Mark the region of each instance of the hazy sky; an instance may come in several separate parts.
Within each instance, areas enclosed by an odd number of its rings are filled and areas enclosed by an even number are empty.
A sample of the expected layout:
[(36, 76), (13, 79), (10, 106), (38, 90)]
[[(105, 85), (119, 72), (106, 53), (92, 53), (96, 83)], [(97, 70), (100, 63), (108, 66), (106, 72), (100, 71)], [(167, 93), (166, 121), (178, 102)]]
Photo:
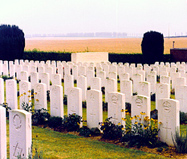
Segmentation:
[(55, 34), (77, 32), (126, 32), (130, 34), (141, 34), (151, 30), (157, 31), (163, 33), (165, 36), (179, 34), (177, 35), (187, 34), (187, 0), (0, 0), (0, 24), (14, 24), (19, 26), (23, 30), (25, 34)]

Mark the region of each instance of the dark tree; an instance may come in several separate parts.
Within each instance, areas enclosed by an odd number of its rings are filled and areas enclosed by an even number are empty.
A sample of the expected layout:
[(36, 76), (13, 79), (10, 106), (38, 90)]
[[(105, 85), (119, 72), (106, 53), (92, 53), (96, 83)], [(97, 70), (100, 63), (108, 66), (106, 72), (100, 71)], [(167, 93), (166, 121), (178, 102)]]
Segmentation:
[(141, 45), (141, 47), (144, 59), (144, 63), (152, 64), (156, 62), (154, 61), (160, 61), (158, 62), (162, 61), (163, 57), (164, 47), (164, 39), (163, 34), (160, 33), (155, 31), (152, 31), (144, 33), (143, 39)]
[(25, 45), (25, 39), (23, 31), (18, 28), (18, 26), (12, 25), (0, 25), (0, 60), (8, 60), (21, 59), (23, 58), (23, 54)]

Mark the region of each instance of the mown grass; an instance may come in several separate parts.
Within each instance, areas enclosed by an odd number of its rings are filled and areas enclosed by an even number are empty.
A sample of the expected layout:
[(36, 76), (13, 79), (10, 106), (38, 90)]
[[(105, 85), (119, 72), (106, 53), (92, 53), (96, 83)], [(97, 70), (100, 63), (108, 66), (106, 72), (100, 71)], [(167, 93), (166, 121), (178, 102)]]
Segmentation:
[[(67, 133), (67, 134), (54, 131), (49, 129), (33, 126), (32, 132), (33, 150), (33, 154), (35, 154), (35, 151), (42, 152), (44, 158), (56, 159), (67, 158), (85, 159), (110, 158), (117, 158), (115, 159), (126, 158), (128, 159), (133, 158), (138, 158), (142, 159), (151, 158), (157, 158), (164, 159), (165, 157), (159, 155), (148, 153), (141, 151), (125, 148), (112, 144), (96, 140), (94, 140)], [(9, 143), (7, 143), (8, 145), (8, 157), (9, 155)], [(8, 121), (7, 123), (7, 132), (9, 128), (8, 125)], [(8, 133), (7, 134), (7, 138), (9, 142), (9, 140)]]

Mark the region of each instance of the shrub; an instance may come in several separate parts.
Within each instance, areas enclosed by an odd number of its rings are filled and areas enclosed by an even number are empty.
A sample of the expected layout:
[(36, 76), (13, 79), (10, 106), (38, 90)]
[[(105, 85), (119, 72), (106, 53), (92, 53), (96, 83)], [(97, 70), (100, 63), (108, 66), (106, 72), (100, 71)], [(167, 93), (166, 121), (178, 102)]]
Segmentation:
[(62, 118), (60, 117), (50, 117), (48, 122), (48, 126), (52, 128), (57, 128), (62, 126)]
[(123, 131), (123, 127), (119, 122), (119, 125), (117, 125), (113, 124), (110, 120), (112, 117), (108, 118), (104, 121), (106, 122), (102, 122), (98, 124), (102, 127), (100, 128), (103, 132), (102, 137), (103, 139), (107, 139), (111, 140), (120, 139), (122, 137)]
[(63, 102), (64, 105), (67, 105), (67, 95), (64, 95)]
[(187, 113), (183, 112), (180, 111), (180, 124), (187, 124)]
[[(32, 112), (33, 108), (33, 104), (32, 103), (28, 103), (24, 102), (21, 104), (22, 109), (28, 112)], [(29, 106), (29, 104), (30, 104), (30, 105)]]
[(151, 101), (156, 101), (156, 97), (155, 93), (153, 94), (151, 94)]
[(107, 103), (103, 101), (102, 103), (103, 109), (103, 111), (108, 111), (108, 103)]
[(64, 116), (64, 119), (62, 120), (62, 124), (65, 130), (66, 129), (68, 131), (77, 131), (79, 129), (80, 125), (80, 124), (82, 117), (78, 116), (80, 115), (74, 114), (69, 114), (69, 116)]
[(50, 115), (46, 109), (42, 108), (42, 109), (35, 110), (37, 109), (35, 109), (32, 115), (32, 124), (35, 125), (40, 125), (47, 124), (48, 121), (50, 117)]
[(82, 104), (82, 108), (86, 108), (87, 106), (86, 105), (86, 101), (83, 101)]
[(86, 126), (84, 126), (79, 129), (79, 134), (80, 136), (89, 137), (92, 135), (92, 131)]
[(180, 153), (187, 153), (187, 129), (185, 135), (179, 134), (179, 130), (176, 130), (176, 132), (174, 136), (173, 138), (172, 136), (173, 142), (177, 152)]
[(25, 45), (25, 39), (23, 31), (17, 26), (13, 25), (1, 25), (0, 28), (0, 59), (3, 60), (9, 60), (21, 59), (23, 58), (23, 54)]
[[(159, 129), (157, 126), (157, 120), (153, 119), (154, 118), (149, 119), (148, 116), (145, 116), (145, 113), (142, 112), (140, 116), (138, 115), (124, 119), (126, 122), (125, 129), (125, 133), (123, 137), (121, 138), (121, 142), (125, 142), (131, 147), (135, 146), (140, 147), (142, 146), (155, 147), (159, 144), (158, 137), (158, 133)], [(131, 123), (132, 120), (132, 125)]]
[(150, 112), (151, 116), (151, 118), (156, 119), (158, 119), (158, 111), (159, 110), (155, 109)]
[(126, 101), (125, 105), (126, 111), (127, 112), (131, 113), (131, 103), (127, 103)]
[(152, 31), (144, 33), (143, 39), (141, 44), (142, 54), (143, 52), (144, 63), (152, 64), (156, 62), (157, 61), (161, 61), (163, 60), (164, 44), (164, 39), (163, 34), (160, 33), (155, 31)]

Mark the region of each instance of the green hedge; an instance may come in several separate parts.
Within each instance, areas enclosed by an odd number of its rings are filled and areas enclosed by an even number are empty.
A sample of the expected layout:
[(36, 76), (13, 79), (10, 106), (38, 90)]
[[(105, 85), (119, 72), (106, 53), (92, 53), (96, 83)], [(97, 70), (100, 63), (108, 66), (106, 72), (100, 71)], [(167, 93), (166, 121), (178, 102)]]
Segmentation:
[[(34, 51), (25, 51), (23, 57), (23, 59), (38, 61), (45, 61), (49, 60), (62, 61), (71, 61), (71, 53), (67, 52), (49, 52), (37, 51), (32, 50)], [(123, 54), (109, 53), (109, 61), (112, 62), (121, 62), (126, 63), (124, 62), (133, 63), (143, 63), (143, 55), (141, 54)], [(170, 56), (170, 54), (165, 54), (164, 57), (163, 62), (172, 62)]]

